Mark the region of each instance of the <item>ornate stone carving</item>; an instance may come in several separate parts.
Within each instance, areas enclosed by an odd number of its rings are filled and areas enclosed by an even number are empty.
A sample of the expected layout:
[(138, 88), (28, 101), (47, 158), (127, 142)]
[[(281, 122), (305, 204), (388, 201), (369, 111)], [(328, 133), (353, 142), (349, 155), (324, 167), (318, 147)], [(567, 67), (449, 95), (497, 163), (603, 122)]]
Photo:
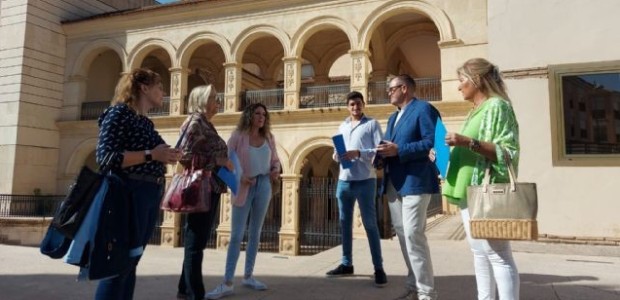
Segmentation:
[(176, 98), (177, 97), (179, 96), (180, 90), (179, 84), (180, 82), (180, 75), (179, 73), (175, 73), (173, 77), (173, 87), (172, 96)]
[(233, 92), (235, 88), (235, 71), (231, 68), (229, 68), (227, 72), (228, 81), (227, 84), (228, 92)]
[(291, 225), (293, 220), (293, 211), (292, 207), (293, 205), (292, 201), (293, 197), (293, 184), (291, 183), (287, 183), (286, 186), (286, 208), (287, 206), (286, 214), (286, 218), (287, 224)]
[(162, 239), (164, 244), (169, 245), (171, 245), (173, 242), (173, 233), (171, 232), (165, 232)]
[(179, 111), (179, 103), (177, 102), (175, 102), (173, 106), (173, 111), (174, 113), (178, 113)]
[(354, 77), (357, 83), (358, 82), (362, 80), (362, 72), (361, 74), (362, 66), (362, 62), (360, 57), (358, 57), (354, 59)]
[(294, 64), (292, 63), (287, 63), (286, 66), (286, 83), (289, 88), (295, 85), (295, 77)]

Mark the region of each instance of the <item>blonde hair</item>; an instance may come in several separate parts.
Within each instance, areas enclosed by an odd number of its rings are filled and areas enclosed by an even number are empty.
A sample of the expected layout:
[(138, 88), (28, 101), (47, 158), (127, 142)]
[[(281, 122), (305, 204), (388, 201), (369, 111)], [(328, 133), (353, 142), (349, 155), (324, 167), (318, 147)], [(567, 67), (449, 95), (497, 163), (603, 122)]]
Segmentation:
[(206, 108), (210, 101), (216, 101), (215, 97), (211, 97), (212, 95), (216, 96), (217, 94), (215, 88), (211, 85), (203, 85), (193, 88), (189, 96), (188, 103), (188, 113), (202, 113), (206, 112)]
[(141, 88), (142, 85), (151, 86), (161, 83), (161, 76), (157, 73), (145, 68), (139, 68), (133, 70), (130, 72), (123, 75), (120, 79), (115, 89), (115, 95), (112, 101), (112, 105), (120, 103), (124, 103), (136, 110), (140, 96)]
[(243, 111), (237, 126), (236, 130), (240, 132), (249, 132), (252, 127), (252, 120), (255, 112), (258, 108), (262, 107), (266, 113), (265, 117), (265, 121), (263, 127), (259, 129), (260, 135), (266, 138), (271, 138), (270, 121), (269, 113), (267, 108), (264, 104), (260, 103), (253, 103), (255, 104), (248, 105)]
[(510, 102), (510, 100), (506, 91), (505, 83), (497, 66), (482, 58), (474, 58), (466, 61), (461, 67), (457, 69), (457, 74), (465, 77), (473, 83), (475, 87), (488, 97), (491, 96), (498, 96)]

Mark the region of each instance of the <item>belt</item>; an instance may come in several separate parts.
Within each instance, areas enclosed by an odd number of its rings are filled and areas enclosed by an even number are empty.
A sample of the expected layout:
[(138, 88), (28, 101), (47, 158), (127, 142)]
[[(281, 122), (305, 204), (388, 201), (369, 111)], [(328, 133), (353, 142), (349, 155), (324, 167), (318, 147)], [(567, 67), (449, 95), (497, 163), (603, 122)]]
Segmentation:
[(141, 174), (129, 174), (128, 173), (127, 178), (134, 180), (144, 181), (159, 184), (164, 184), (165, 182), (165, 177), (159, 177), (151, 175)]

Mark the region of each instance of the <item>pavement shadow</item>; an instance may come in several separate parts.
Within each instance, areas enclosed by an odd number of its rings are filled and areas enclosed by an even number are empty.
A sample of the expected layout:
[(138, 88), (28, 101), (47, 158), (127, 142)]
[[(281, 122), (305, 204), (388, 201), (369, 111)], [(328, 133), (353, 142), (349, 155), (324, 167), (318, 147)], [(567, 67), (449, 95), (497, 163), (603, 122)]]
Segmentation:
[[(225, 299), (283, 299), (308, 300), (313, 299), (322, 300), (337, 299), (341, 300), (356, 299), (393, 299), (402, 292), (405, 280), (405, 276), (389, 276), (389, 285), (383, 288), (378, 288), (374, 286), (371, 276), (361, 276), (333, 279), (318, 277), (299, 277), (291, 276), (263, 276), (259, 278), (269, 284), (270, 289), (262, 292), (254, 291), (238, 285), (235, 289), (235, 295)], [(34, 275), (0, 275), (0, 291), (4, 300), (38, 299), (81, 299), (92, 299), (98, 282), (76, 282), (74, 275), (48, 274), (36, 274)], [(599, 278), (590, 276), (564, 276), (533, 274), (521, 274), (521, 299), (532, 300), (563, 299), (620, 299), (619, 287), (595, 285)], [(134, 300), (175, 299), (178, 275), (138, 276)], [(475, 276), (471, 275), (439, 276), (434, 279), (441, 300), (476, 299)], [(221, 281), (221, 276), (204, 276), (205, 288), (208, 290)], [(241, 281), (237, 277), (236, 282)]]

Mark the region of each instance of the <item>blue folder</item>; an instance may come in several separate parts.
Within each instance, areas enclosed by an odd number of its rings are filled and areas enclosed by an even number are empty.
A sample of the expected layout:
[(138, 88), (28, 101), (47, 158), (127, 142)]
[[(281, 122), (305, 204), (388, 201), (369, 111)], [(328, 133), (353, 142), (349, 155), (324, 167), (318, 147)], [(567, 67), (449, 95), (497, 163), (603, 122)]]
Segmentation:
[(230, 151), (229, 156), (230, 159), (233, 163), (234, 167), (234, 171), (231, 171), (224, 167), (222, 167), (218, 170), (217, 175), (231, 190), (236, 197), (240, 183), (242, 173), (242, 169), (238, 157), (234, 151)]
[(445, 179), (447, 173), (450, 156), (450, 147), (446, 144), (445, 139), (447, 132), (446, 128), (444, 124), (441, 119), (438, 119), (435, 128), (435, 134), (434, 147), (436, 155), (435, 163), (440, 173), (440, 176)]
[[(335, 148), (338, 155), (340, 157), (346, 153), (347, 152), (342, 133), (338, 135), (332, 137), (332, 138)], [(348, 169), (352, 167), (352, 162), (349, 160), (344, 160), (340, 159), (341, 164), (344, 169)]]

